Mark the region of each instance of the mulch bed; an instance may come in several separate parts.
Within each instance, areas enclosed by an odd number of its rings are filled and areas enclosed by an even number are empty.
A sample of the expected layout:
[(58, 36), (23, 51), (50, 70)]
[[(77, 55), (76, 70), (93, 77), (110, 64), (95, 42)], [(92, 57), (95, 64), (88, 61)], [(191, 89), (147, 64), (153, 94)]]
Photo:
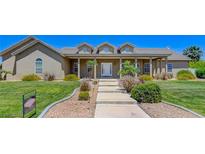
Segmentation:
[(153, 103), (155, 104), (149, 103), (142, 103), (138, 105), (151, 117), (154, 118), (199, 118), (199, 117), (195, 115), (190, 112), (186, 111), (174, 106), (163, 103)]
[(88, 101), (79, 101), (78, 99), (79, 93), (79, 89), (73, 97), (66, 101), (56, 105), (49, 110), (44, 117), (47, 118), (90, 118), (94, 117), (95, 112), (96, 104), (97, 93), (98, 85), (92, 85), (92, 87), (89, 93), (90, 93), (90, 100)]

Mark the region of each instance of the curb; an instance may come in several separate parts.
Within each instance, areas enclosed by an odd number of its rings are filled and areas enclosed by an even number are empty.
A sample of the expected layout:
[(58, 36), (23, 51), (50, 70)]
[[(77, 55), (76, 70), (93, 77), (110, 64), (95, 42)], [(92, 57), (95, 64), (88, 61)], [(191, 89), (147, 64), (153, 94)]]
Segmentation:
[(53, 103), (46, 107), (38, 117), (39, 118), (43, 118), (48, 111), (54, 106), (65, 101), (66, 100), (67, 100), (74, 96), (77, 91), (79, 88), (76, 88), (72, 93), (72, 94), (67, 97), (64, 98)]
[(205, 117), (193, 111), (179, 105), (174, 104), (169, 102), (167, 102), (163, 100), (162, 101), (163, 103), (176, 107), (191, 113), (201, 118), (203, 118)]

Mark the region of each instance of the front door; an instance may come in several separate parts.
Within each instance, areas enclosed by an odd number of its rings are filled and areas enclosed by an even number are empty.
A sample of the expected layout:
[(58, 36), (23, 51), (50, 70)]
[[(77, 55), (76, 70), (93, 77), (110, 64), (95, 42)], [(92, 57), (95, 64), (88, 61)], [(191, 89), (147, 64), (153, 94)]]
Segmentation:
[(112, 76), (112, 63), (101, 63), (101, 76), (105, 76), (104, 77), (108, 76), (108, 77)]

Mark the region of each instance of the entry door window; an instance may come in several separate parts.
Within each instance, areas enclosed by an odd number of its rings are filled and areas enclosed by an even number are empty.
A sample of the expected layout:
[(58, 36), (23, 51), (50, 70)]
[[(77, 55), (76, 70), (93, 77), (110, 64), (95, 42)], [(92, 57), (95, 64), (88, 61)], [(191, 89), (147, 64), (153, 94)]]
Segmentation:
[(104, 76), (112, 76), (112, 63), (102, 63), (101, 66), (101, 75)]

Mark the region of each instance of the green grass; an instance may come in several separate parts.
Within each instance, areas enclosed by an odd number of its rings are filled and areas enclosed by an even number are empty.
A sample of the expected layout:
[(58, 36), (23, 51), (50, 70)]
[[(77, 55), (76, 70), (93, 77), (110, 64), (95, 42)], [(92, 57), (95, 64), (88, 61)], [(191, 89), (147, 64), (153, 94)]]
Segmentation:
[(152, 81), (155, 82), (159, 85), (162, 90), (162, 94), (163, 100), (179, 105), (189, 109), (198, 113), (205, 116), (205, 81)]
[(37, 117), (48, 105), (58, 100), (70, 95), (73, 91), (73, 90), (79, 86), (79, 82), (77, 81), (66, 81), (59, 82), (55, 81), (51, 82), (41, 81), (20, 81), (16, 82), (0, 82), (0, 117), (22, 117), (22, 96), (23, 94), (31, 91), (32, 90), (36, 90), (37, 92), (37, 114), (32, 117)]

